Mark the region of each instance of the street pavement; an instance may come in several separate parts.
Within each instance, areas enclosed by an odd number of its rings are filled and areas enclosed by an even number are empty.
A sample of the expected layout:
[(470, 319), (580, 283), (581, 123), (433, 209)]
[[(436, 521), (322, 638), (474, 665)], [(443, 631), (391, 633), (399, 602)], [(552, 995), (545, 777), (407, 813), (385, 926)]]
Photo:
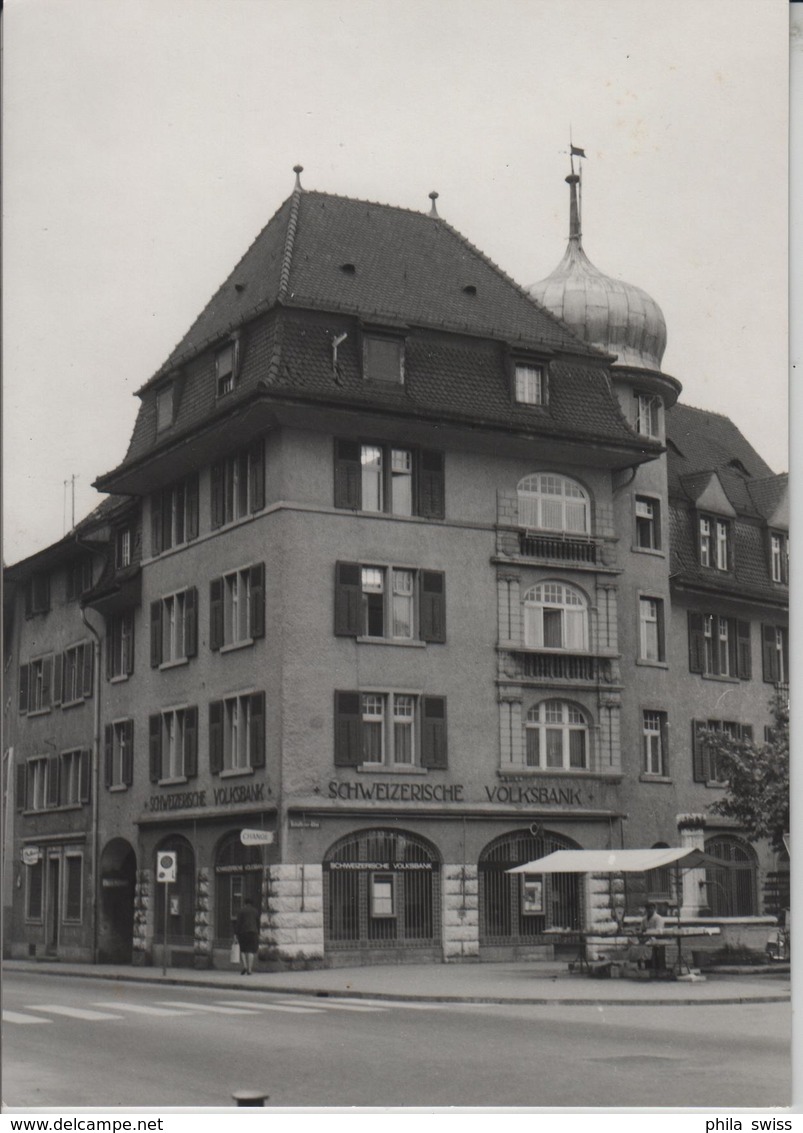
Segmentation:
[[(121, 980), (105, 969), (70, 966), (70, 975), (53, 973), (64, 965), (9, 964), (5, 965), (3, 1082), (5, 1108), (226, 1106), (237, 1089), (262, 1089), (269, 1095), (268, 1106), (569, 1106), (770, 1107), (790, 1104), (790, 1078), (788, 976), (732, 978), (676, 987), (687, 997), (668, 1004), (643, 998), (650, 991), (664, 1000), (669, 985), (633, 984), (640, 998), (590, 1001), (586, 994), (568, 1002), (564, 988), (608, 987), (626, 982), (533, 975), (533, 965), (461, 965), (450, 965), (264, 974), (248, 978), (228, 973), (181, 973), (182, 984), (158, 976)], [(690, 999), (716, 986), (716, 999)], [(562, 993), (549, 1000), (543, 991), (546, 983)], [(285, 985), (268, 990), (279, 976)], [(717, 1002), (735, 991), (730, 1003)]]

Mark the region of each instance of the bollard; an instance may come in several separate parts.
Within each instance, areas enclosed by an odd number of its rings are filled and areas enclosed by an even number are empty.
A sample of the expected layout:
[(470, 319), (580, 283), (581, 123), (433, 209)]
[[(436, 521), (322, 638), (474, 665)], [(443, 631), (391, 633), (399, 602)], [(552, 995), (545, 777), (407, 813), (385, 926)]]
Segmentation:
[(262, 1107), (268, 1099), (269, 1095), (263, 1091), (259, 1090), (242, 1089), (233, 1093), (232, 1097), (238, 1107)]

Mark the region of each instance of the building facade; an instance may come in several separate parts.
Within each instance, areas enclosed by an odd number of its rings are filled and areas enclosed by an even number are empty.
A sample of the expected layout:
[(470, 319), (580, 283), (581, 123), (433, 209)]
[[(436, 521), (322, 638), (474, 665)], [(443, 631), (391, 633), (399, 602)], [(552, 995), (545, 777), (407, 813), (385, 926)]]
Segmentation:
[[(677, 894), (668, 879), (649, 876), (646, 888), (690, 916), (755, 917), (783, 906), (784, 865), (706, 808), (724, 789), (697, 735), (703, 723), (759, 736), (770, 722), (769, 695), (788, 679), (785, 477), (775, 476), (726, 418), (677, 404), (681, 383), (660, 370), (666, 332), (660, 309), (644, 292), (598, 273), (583, 252), (575, 178), (570, 176), (570, 241), (553, 276), (524, 291), (432, 210), (417, 212), (295, 188), (161, 368), (140, 390), (141, 407), (125, 460), (97, 481), (110, 499), (66, 540), (8, 570), (7, 781), (14, 808), (9, 952), (145, 963), (225, 964), (236, 910), (249, 895), (260, 909), (262, 962), (276, 965), (545, 956), (613, 915), (611, 892), (571, 877), (512, 879), (507, 869), (560, 847), (705, 845), (734, 864), (726, 874), (690, 874)], [(43, 607), (43, 574), (54, 593), (84, 555), (92, 565), (71, 598)], [(177, 855), (177, 880), (167, 888), (155, 879), (161, 851)], [(242, 844), (242, 829), (260, 830), (263, 844)]]

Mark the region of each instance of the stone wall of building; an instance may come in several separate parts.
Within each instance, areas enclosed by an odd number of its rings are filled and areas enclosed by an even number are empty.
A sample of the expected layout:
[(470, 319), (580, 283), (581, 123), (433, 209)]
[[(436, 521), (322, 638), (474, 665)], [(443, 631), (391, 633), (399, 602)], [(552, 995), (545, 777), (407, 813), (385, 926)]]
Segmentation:
[(324, 958), (323, 887), (322, 868), (320, 864), (276, 864), (267, 868), (263, 893), (263, 911), (260, 935), (260, 959), (288, 966), (303, 966), (314, 963), (322, 963)]
[(445, 864), (442, 869), (443, 954), (445, 961), (457, 961), (477, 958), (479, 954), (479, 925), (478, 870), (476, 865)]

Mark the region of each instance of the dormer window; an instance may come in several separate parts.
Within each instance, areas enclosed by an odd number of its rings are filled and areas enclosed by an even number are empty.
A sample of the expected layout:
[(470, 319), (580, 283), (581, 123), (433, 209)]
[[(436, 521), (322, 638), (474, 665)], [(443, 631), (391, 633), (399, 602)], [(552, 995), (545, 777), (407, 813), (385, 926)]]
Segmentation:
[(788, 585), (788, 538), (783, 532), (770, 532), (770, 563), (772, 582)]
[(731, 569), (731, 524), (726, 520), (703, 515), (699, 517), (699, 552), (700, 564), (704, 567), (710, 567), (722, 571), (727, 571)]
[(660, 412), (662, 403), (660, 397), (637, 392), (634, 394), (635, 404), (635, 423), (637, 432), (643, 436), (660, 437)]
[(528, 364), (516, 364), (515, 369), (515, 399), (518, 404), (537, 406), (543, 406), (546, 402), (546, 383), (545, 370), (543, 366)]
[(156, 394), (156, 425), (157, 433), (172, 425), (174, 420), (175, 398), (175, 387), (173, 382), (159, 389)]
[(130, 565), (131, 561), (131, 528), (125, 527), (117, 530), (115, 538), (115, 566), (118, 571)]
[(217, 351), (215, 358), (216, 370), (216, 385), (218, 397), (225, 395), (233, 390), (236, 382), (239, 356), (239, 343), (235, 340), (230, 340)]
[(363, 339), (363, 376), (366, 381), (371, 381), (399, 385), (404, 384), (404, 341), (398, 338), (366, 335)]

